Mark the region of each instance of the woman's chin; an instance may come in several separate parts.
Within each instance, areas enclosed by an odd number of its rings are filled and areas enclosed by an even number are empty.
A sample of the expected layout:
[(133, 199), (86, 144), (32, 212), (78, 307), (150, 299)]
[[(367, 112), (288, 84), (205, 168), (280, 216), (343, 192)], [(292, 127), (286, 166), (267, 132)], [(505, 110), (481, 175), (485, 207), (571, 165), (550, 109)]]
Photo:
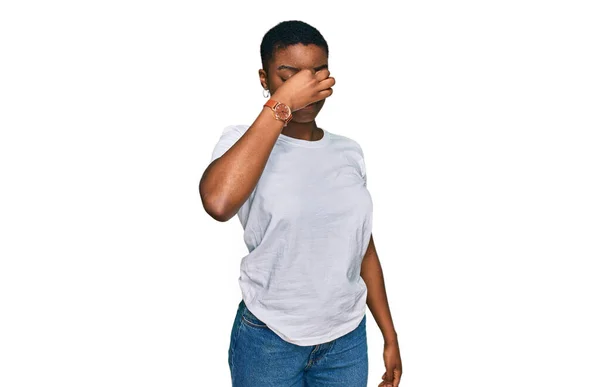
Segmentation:
[(317, 115), (315, 114), (297, 114), (297, 112), (296, 112), (292, 114), (292, 122), (301, 123), (309, 123), (314, 121)]
[(306, 123), (314, 121), (316, 117), (320, 111), (320, 109), (304, 110), (301, 109), (296, 111), (292, 113), (292, 121), (294, 121), (298, 123)]

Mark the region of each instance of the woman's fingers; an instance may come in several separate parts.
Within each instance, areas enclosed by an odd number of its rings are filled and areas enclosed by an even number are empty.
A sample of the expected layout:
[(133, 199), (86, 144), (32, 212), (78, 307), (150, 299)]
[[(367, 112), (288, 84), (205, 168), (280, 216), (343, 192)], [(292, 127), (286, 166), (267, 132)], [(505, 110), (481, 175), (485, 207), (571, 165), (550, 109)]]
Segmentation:
[(332, 77), (330, 77), (324, 80), (319, 83), (319, 87), (323, 90), (324, 89), (330, 88), (335, 85), (335, 79)]
[(330, 71), (327, 69), (324, 69), (320, 70), (315, 73), (315, 77), (318, 81), (322, 81), (326, 79), (330, 76)]
[(329, 88), (321, 91), (317, 94), (318, 97), (317, 101), (324, 99), (332, 95), (333, 93), (333, 89)]

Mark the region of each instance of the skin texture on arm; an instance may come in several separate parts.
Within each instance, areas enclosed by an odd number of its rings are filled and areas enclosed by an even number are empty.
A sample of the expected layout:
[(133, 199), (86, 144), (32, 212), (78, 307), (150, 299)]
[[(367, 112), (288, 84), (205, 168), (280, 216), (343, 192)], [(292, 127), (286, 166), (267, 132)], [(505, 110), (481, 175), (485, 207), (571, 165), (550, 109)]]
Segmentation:
[(367, 304), (372, 314), (384, 337), (384, 362), (386, 367), (386, 371), (382, 377), (383, 381), (378, 386), (389, 386), (398, 387), (402, 371), (402, 367), (397, 336), (393, 323), (386, 293), (382, 268), (374, 244), (373, 235), (371, 235), (368, 247), (361, 265), (361, 275), (367, 287)]

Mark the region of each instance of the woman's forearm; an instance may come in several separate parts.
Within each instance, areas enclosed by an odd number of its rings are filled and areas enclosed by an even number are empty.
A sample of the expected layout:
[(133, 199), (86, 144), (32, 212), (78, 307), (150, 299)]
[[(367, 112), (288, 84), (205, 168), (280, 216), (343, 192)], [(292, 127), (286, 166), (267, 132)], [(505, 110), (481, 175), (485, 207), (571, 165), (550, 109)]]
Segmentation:
[(392, 342), (397, 341), (397, 334), (394, 327), (385, 288), (382, 268), (374, 244), (373, 236), (371, 235), (370, 241), (361, 265), (361, 275), (367, 287), (367, 304), (372, 314), (382, 333), (385, 342)]

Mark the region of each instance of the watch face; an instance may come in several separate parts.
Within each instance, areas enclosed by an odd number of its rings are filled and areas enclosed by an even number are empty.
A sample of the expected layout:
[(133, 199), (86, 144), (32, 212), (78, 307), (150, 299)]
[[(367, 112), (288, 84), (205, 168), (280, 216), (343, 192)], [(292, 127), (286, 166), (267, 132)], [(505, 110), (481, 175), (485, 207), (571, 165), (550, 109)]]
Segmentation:
[(287, 105), (280, 103), (275, 107), (275, 112), (276, 116), (280, 119), (285, 120), (289, 117), (291, 113), (290, 109)]

